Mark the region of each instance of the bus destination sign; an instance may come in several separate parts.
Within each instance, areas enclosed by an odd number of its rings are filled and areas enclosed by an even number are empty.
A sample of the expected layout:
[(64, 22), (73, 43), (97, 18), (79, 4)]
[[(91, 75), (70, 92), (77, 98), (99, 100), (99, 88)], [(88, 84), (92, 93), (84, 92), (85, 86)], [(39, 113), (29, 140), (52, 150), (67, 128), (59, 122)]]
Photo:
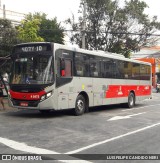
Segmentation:
[(19, 46), (15, 47), (14, 52), (16, 53), (23, 52), (27, 53), (32, 52), (38, 52), (47, 51), (51, 50), (51, 48), (49, 44), (47, 45), (43, 44), (45, 45), (32, 45), (30, 46), (26, 45), (28, 46), (22, 45), (24, 46)]
[(41, 46), (31, 46), (29, 47), (22, 47), (22, 51), (24, 52), (28, 52), (39, 51), (43, 51), (43, 47)]

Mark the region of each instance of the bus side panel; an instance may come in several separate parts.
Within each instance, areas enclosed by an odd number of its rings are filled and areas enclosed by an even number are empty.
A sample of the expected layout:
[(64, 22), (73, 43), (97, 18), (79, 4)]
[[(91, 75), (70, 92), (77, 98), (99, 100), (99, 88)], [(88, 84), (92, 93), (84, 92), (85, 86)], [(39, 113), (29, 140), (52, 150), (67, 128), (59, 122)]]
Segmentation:
[(123, 98), (117, 98), (117, 102), (122, 103), (127, 103), (128, 102), (128, 98), (129, 94), (131, 91), (134, 92), (136, 100), (137, 98), (137, 90), (139, 86), (140, 82), (137, 80), (125, 80), (125, 84), (123, 85), (122, 86), (122, 90), (123, 96), (122, 94)]
[(111, 98), (106, 98), (106, 92), (111, 84), (112, 83), (112, 79), (95, 78), (93, 78), (93, 79), (93, 94), (94, 106), (103, 105), (111, 104), (113, 103), (113, 99)]
[[(128, 97), (130, 92), (133, 91), (135, 94), (136, 101), (145, 100), (143, 99), (150, 98), (151, 96), (151, 89), (150, 82), (148, 81), (144, 81), (140, 83), (140, 81), (136, 80), (124, 80), (126, 81), (119, 79), (112, 79), (112, 85), (109, 85), (108, 90), (106, 92), (106, 99), (111, 98), (112, 100), (110, 104), (113, 104), (124, 103), (128, 102)], [(104, 103), (104, 105), (106, 104), (108, 103)]]
[(140, 90), (141, 96), (137, 96), (137, 101), (139, 101), (143, 100), (147, 98), (151, 98), (152, 96), (152, 85), (151, 87), (152, 83), (151, 85), (152, 81), (147, 81), (141, 80), (140, 83), (140, 87), (139, 88), (141, 91)]
[(59, 87), (58, 87), (56, 91), (57, 91), (57, 97), (58, 105), (57, 109), (60, 110), (61, 109), (65, 109), (69, 108), (69, 95), (70, 91), (69, 93), (69, 87), (72, 87), (72, 84), (70, 83), (63, 85)]
[(74, 108), (75, 106), (76, 99), (79, 93), (85, 92), (88, 96), (89, 100), (89, 105), (90, 107), (95, 106), (113, 104), (124, 103), (128, 102), (129, 91), (133, 91), (134, 92), (136, 97), (136, 101), (145, 100), (143, 99), (150, 98), (151, 96), (151, 89), (149, 83), (149, 81), (126, 80), (116, 79), (108, 79), (92, 78), (88, 78), (74, 77), (72, 81), (69, 83), (57, 88), (57, 97), (54, 97), (58, 99), (58, 109), (63, 109)]
[(90, 78), (88, 78), (74, 77), (72, 81), (69, 83), (64, 85), (57, 88), (58, 108), (59, 109), (63, 109), (74, 108), (75, 106), (77, 96), (81, 93), (84, 92), (88, 95), (89, 101), (89, 106), (93, 106), (93, 95), (92, 90), (93, 86), (92, 83), (92, 79)]
[(74, 88), (74, 92), (73, 90), (74, 94), (72, 96), (73, 100), (71, 101), (70, 102), (69, 106), (73, 108), (74, 106), (75, 108), (76, 97), (77, 99), (78, 94), (82, 93), (86, 93), (89, 99), (89, 107), (90, 107), (94, 106), (93, 101), (93, 80), (92, 78), (82, 77), (74, 77), (72, 83), (73, 81)]
[(93, 78), (93, 100), (94, 106), (102, 105), (103, 100), (104, 96), (104, 92), (102, 88), (103, 83), (102, 82), (103, 79)]
[(57, 95), (57, 89), (56, 91), (55, 86), (50, 86), (52, 87), (47, 87), (45, 90), (45, 92), (49, 92), (52, 91), (52, 96), (43, 101), (39, 103), (38, 107), (40, 110), (44, 110), (51, 109), (57, 110), (58, 106)]
[(112, 79), (112, 85), (109, 86), (108, 92), (106, 92), (106, 97), (110, 97), (114, 99), (113, 100), (112, 104), (124, 103), (128, 101), (128, 88), (126, 87), (127, 81), (123, 79), (124, 80), (120, 79)]
[[(56, 110), (57, 108), (57, 101), (56, 97), (57, 99), (55, 92), (52, 96), (45, 100), (39, 103), (38, 108), (40, 110), (47, 110), (50, 109), (48, 110), (52, 109)], [(31, 108), (34, 109), (38, 109), (36, 108)]]

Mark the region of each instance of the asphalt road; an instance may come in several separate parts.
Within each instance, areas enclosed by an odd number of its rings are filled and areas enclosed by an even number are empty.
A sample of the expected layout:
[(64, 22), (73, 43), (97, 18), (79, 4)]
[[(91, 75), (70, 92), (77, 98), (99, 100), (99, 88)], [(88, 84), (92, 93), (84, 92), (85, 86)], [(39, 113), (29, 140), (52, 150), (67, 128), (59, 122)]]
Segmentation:
[[(137, 154), (160, 154), (160, 93), (153, 93), (153, 98), (137, 103), (135, 108), (131, 109), (124, 108), (120, 105), (98, 107), (90, 109), (90, 112), (81, 116), (73, 116), (70, 111), (62, 111), (52, 112), (48, 115), (43, 115), (37, 111), (19, 110), (7, 107), (6, 111), (0, 111), (0, 153), (5, 155), (8, 154), (22, 154), (21, 156), (28, 154), (53, 154), (45, 156), (50, 160), (40, 161), (43, 162), (76, 162), (73, 158), (80, 157), (82, 162), (105, 162), (109, 163), (116, 162), (142, 162), (142, 160), (106, 160), (107, 154), (115, 154), (119, 155), (122, 154), (126, 155)], [(143, 162), (160, 162), (156, 160), (143, 160)], [(60, 161), (55, 161), (52, 159), (57, 159)], [(58, 155), (60, 154), (68, 154), (66, 155)], [(82, 155), (76, 155), (74, 154), (84, 154)], [(0, 161), (7, 163), (8, 161)], [(92, 154), (90, 155), (83, 155), (85, 154)], [(80, 160), (76, 161), (80, 163)], [(17, 162), (16, 160), (11, 162)], [(7, 106), (7, 101), (5, 105)]]

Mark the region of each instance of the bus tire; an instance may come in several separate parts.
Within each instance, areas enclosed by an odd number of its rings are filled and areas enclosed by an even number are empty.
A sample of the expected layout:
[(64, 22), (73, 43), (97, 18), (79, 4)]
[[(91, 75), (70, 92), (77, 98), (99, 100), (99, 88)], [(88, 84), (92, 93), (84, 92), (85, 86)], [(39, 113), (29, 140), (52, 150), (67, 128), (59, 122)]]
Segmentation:
[(130, 92), (129, 97), (128, 95), (128, 100), (127, 107), (130, 108), (134, 107), (135, 105), (135, 97), (134, 93)]
[(77, 116), (81, 115), (85, 112), (86, 108), (86, 103), (85, 99), (83, 95), (78, 95), (78, 97), (77, 97), (74, 111), (74, 114)]

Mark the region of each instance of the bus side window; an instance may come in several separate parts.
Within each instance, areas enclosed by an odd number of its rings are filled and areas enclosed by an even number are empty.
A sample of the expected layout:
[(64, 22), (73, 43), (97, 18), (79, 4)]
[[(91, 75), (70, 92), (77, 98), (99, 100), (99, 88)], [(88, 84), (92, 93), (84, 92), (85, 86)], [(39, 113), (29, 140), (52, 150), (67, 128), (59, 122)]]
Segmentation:
[(61, 58), (60, 61), (60, 76), (65, 76), (65, 62), (64, 58)]
[(69, 59), (61, 59), (60, 62), (60, 73), (61, 77), (71, 77), (72, 75), (72, 61)]
[(77, 76), (84, 77), (89, 77), (89, 56), (86, 55), (82, 53), (76, 53), (75, 55), (74, 62), (75, 74), (73, 75)]
[(99, 77), (100, 75), (100, 60), (101, 58), (100, 57), (90, 56), (90, 73), (91, 77)]
[(72, 75), (72, 61), (68, 59), (66, 60), (65, 61), (65, 77), (71, 77)]

